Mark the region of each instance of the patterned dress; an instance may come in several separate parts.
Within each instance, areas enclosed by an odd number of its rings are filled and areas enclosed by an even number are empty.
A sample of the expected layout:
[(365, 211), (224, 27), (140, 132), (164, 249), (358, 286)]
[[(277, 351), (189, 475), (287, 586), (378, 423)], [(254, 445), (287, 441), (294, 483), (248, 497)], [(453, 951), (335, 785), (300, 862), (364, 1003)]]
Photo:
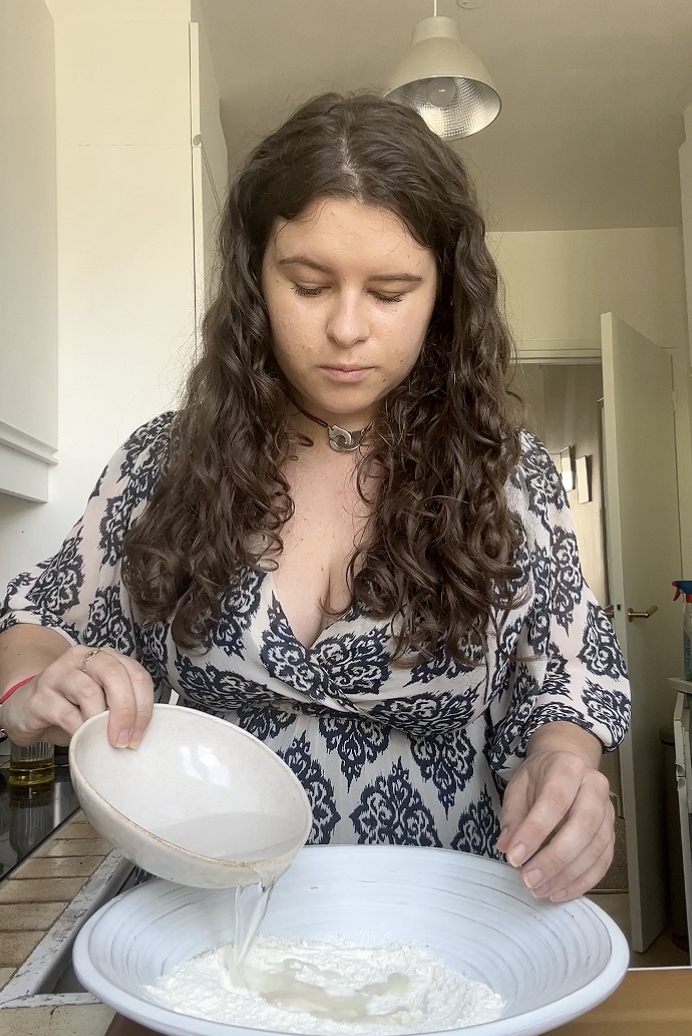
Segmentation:
[(488, 638), (489, 666), (456, 664), (441, 646), (430, 661), (411, 667), (392, 666), (389, 622), (369, 619), (354, 607), (323, 631), (309, 650), (295, 638), (276, 594), (271, 571), (246, 570), (239, 584), (223, 593), (220, 621), (206, 655), (177, 648), (167, 622), (143, 626), (121, 579), (121, 547), (124, 533), (146, 505), (167, 452), (172, 414), (163, 414), (137, 430), (109, 462), (90, 498), (85, 513), (54, 557), (12, 580), (0, 618), (0, 631), (20, 622), (55, 628), (72, 644), (107, 646), (137, 659), (153, 677), (159, 699), (176, 690), (183, 705), (227, 718), (266, 742), (295, 772), (308, 794), (314, 816), (312, 843), (385, 843), (444, 847), (495, 856), (503, 787), (524, 756), (528, 739), (545, 721), (568, 720), (593, 733), (608, 751), (621, 743), (629, 723), (628, 687), (623, 659), (611, 626), (583, 580), (571, 518), (561, 483), (546, 449), (531, 434), (523, 433), (523, 459), (506, 486), (510, 506), (520, 518), (525, 534), (519, 557), (521, 575), (515, 588), (523, 603), (510, 613), (498, 639)]

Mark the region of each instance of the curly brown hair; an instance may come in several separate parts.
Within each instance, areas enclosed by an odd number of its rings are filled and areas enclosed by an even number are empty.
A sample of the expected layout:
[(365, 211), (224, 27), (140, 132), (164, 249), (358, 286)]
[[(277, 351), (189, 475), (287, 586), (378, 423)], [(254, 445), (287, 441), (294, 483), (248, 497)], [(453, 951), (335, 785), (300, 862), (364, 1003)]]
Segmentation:
[(463, 162), (408, 107), (376, 97), (327, 94), (310, 101), (259, 144), (233, 182), (220, 226), (220, 285), (203, 322), (204, 351), (189, 377), (184, 405), (175, 418), (167, 462), (147, 508), (125, 537), (123, 577), (146, 622), (172, 618), (173, 639), (184, 648), (205, 647), (220, 616), (220, 596), (268, 555), (275, 562), (282, 549), (281, 530), (294, 511), (282, 468), (296, 440), (289, 430), (284, 379), (273, 357), (270, 324), (260, 285), (263, 255), (276, 221), (296, 219), (316, 198), (334, 197), (386, 208), (401, 219), (417, 242), (434, 253), (438, 270), (438, 291), (421, 355), (406, 379), (386, 397), (358, 463), (358, 487), (363, 499), (373, 471), (377, 471), (372, 533), (349, 560), (348, 577), (355, 607), (374, 619), (392, 619), (393, 659), (430, 657), (443, 646), (457, 663), (484, 657), (488, 628), (498, 629), (509, 607), (521, 530), (505, 499), (505, 483), (520, 456), (519, 428), (506, 379), (513, 349), (501, 309), (498, 271), (486, 245), (484, 220)]

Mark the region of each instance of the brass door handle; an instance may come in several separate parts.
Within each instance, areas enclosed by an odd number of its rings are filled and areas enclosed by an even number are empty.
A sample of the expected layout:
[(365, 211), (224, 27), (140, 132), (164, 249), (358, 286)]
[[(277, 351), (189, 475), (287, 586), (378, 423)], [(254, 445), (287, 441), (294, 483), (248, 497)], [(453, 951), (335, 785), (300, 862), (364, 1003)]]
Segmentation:
[(628, 621), (632, 621), (639, 618), (647, 619), (651, 617), (654, 613), (658, 611), (658, 606), (653, 605), (646, 611), (636, 611), (631, 608), (628, 609), (627, 613)]

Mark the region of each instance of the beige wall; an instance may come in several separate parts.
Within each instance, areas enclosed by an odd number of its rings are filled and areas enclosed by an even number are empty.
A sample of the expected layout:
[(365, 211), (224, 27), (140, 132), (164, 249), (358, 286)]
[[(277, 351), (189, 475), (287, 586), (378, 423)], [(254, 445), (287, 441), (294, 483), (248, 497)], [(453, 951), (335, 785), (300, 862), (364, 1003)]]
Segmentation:
[(540, 232), (490, 234), (489, 241), (507, 283), (507, 313), (518, 341), (569, 341), (598, 343), (600, 339), (600, 314), (612, 311), (658, 345), (673, 350), (686, 346), (685, 297), (682, 236), (679, 228), (658, 228)]

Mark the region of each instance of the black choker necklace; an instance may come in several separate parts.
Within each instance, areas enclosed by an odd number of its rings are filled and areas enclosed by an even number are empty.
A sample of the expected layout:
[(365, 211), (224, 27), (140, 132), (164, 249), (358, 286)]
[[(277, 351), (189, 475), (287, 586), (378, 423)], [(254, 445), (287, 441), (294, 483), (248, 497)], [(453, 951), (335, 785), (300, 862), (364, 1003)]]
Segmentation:
[(331, 425), (306, 411), (292, 400), (295, 406), (302, 414), (328, 430), (329, 443), (331, 448), (337, 452), (352, 452), (360, 447), (366, 434), (372, 426), (372, 422), (361, 430), (351, 432), (337, 425)]

